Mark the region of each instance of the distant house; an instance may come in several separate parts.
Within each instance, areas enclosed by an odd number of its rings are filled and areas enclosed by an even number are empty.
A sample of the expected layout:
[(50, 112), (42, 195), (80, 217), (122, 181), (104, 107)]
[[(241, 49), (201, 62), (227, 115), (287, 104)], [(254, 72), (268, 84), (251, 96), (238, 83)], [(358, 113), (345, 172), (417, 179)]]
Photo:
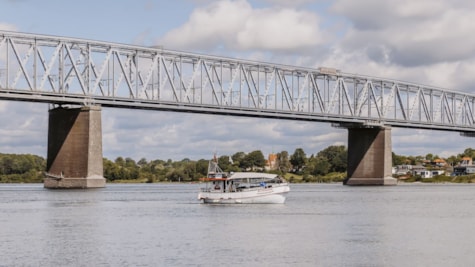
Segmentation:
[(426, 167), (425, 167), (421, 165), (414, 165), (416, 166), (412, 166), (412, 171), (411, 169), (412, 175), (418, 175), (422, 176), (422, 172), (423, 173), (427, 171)]
[(469, 166), (473, 165), (473, 162), (471, 157), (462, 157), (461, 162), (460, 160), (459, 166)]
[(421, 176), (423, 178), (432, 178), (432, 177), (445, 174), (445, 170), (429, 170), (424, 167), (425, 166), (418, 165), (417, 166), (413, 166), (412, 170), (412, 174), (415, 175)]
[(441, 167), (445, 167), (447, 164), (445, 160), (440, 158), (436, 158), (438, 159), (430, 160), (423, 160), (422, 163), (423, 166), (430, 166)]
[(398, 165), (392, 169), (392, 174), (399, 175), (404, 175), (409, 173), (410, 172), (411, 172), (413, 166), (411, 165)]
[(424, 178), (431, 178), (436, 176), (445, 174), (445, 171), (443, 170), (426, 170), (425, 172), (421, 173), (421, 177)]
[(270, 153), (272, 154), (269, 154), (267, 161), (266, 159), (266, 164), (265, 169), (268, 170), (273, 170), (277, 169), (277, 154)]
[(460, 175), (475, 174), (475, 166), (473, 165), (472, 158), (470, 157), (463, 157), (458, 165), (454, 167), (454, 170), (453, 175), (459, 176)]
[(443, 159), (439, 159), (441, 158), (437, 159), (436, 159), (432, 161), (432, 164), (438, 167), (443, 167), (447, 166), (447, 162)]

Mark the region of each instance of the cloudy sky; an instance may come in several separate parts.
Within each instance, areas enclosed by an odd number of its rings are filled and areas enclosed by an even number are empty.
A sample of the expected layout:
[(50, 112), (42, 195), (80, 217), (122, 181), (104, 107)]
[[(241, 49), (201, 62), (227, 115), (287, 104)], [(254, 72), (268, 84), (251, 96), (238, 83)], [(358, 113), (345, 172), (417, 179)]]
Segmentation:
[[(161, 45), (168, 49), (179, 50), (308, 67), (324, 66), (337, 68), (345, 72), (362, 74), (421, 83), (475, 94), (475, 24), (472, 20), (475, 15), (475, 2), (463, 0), (273, 0), (132, 0), (96, 1), (24, 0), (0, 0), (0, 29), (41, 34), (64, 36), (147, 46)], [(347, 145), (347, 131), (333, 128), (325, 123), (301, 122), (150, 111), (127, 110), (104, 108), (102, 113), (103, 127), (103, 156), (113, 160), (119, 156), (137, 159), (194, 159), (209, 158), (215, 150), (221, 155), (229, 155), (239, 151), (250, 152), (259, 149), (265, 154), (286, 150), (291, 153), (300, 146), (309, 156), (331, 145)], [(45, 104), (23, 103), (0, 101), (0, 153), (29, 153), (46, 156), (48, 108)], [(466, 147), (475, 147), (475, 139), (460, 136), (456, 133), (422, 130), (392, 129), (393, 152), (404, 155), (425, 155), (429, 153), (445, 156), (461, 153)]]

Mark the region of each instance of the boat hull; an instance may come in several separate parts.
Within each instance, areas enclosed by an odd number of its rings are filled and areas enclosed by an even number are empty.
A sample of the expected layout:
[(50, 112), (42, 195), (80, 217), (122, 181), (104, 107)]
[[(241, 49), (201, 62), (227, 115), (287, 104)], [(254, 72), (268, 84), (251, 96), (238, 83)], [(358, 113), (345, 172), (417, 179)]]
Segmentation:
[(203, 203), (212, 204), (281, 204), (285, 203), (286, 196), (290, 189), (289, 186), (282, 186), (274, 188), (265, 188), (240, 192), (199, 192), (198, 199), (203, 201)]

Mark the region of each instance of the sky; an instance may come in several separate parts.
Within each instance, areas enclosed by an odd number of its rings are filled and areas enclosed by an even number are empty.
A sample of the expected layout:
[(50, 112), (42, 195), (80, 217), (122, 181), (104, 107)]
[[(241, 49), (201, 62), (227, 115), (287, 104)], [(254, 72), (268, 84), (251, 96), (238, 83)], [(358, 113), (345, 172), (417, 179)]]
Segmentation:
[[(53, 35), (146, 46), (160, 45), (168, 49), (315, 68), (323, 66), (339, 69), (347, 73), (355, 73), (425, 84), (473, 94), (475, 81), (475, 24), (471, 21), (475, 14), (475, 2), (462, 0), (280, 0), (116, 0), (112, 1), (100, 0), (63, 1), (57, 0), (0, 0), (0, 29), (38, 34)], [(103, 156), (112, 160), (118, 157), (172, 160), (193, 159), (209, 159), (215, 151), (218, 155), (230, 155), (241, 151), (247, 153), (260, 149), (265, 154), (287, 151), (291, 154), (298, 148), (303, 148), (307, 155), (315, 154), (331, 145), (347, 145), (347, 130), (332, 128), (329, 123), (303, 122), (197, 114), (102, 108)], [(0, 101), (0, 153), (33, 154), (47, 157), (48, 105), (24, 102)], [(392, 149), (398, 155), (425, 155), (429, 153), (443, 157), (460, 154), (468, 147), (475, 147), (475, 139), (461, 136), (457, 133), (439, 131), (392, 128)]]

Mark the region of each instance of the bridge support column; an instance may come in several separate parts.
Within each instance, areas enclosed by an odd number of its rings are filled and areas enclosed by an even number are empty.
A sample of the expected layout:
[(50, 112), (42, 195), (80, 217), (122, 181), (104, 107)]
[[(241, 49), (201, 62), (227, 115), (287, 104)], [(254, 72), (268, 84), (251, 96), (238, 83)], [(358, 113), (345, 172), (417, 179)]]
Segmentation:
[(392, 156), (391, 133), (391, 129), (386, 127), (378, 128), (373, 128), (355, 127), (353, 128), (348, 128), (348, 164), (347, 179), (342, 183), (345, 185), (396, 185), (398, 180), (392, 177)]
[(44, 183), (44, 188), (92, 188), (105, 187), (105, 180), (103, 176), (102, 140), (101, 121), (101, 108), (96, 106), (73, 108), (56, 108), (49, 111), (48, 141), (47, 164), (47, 173)]

